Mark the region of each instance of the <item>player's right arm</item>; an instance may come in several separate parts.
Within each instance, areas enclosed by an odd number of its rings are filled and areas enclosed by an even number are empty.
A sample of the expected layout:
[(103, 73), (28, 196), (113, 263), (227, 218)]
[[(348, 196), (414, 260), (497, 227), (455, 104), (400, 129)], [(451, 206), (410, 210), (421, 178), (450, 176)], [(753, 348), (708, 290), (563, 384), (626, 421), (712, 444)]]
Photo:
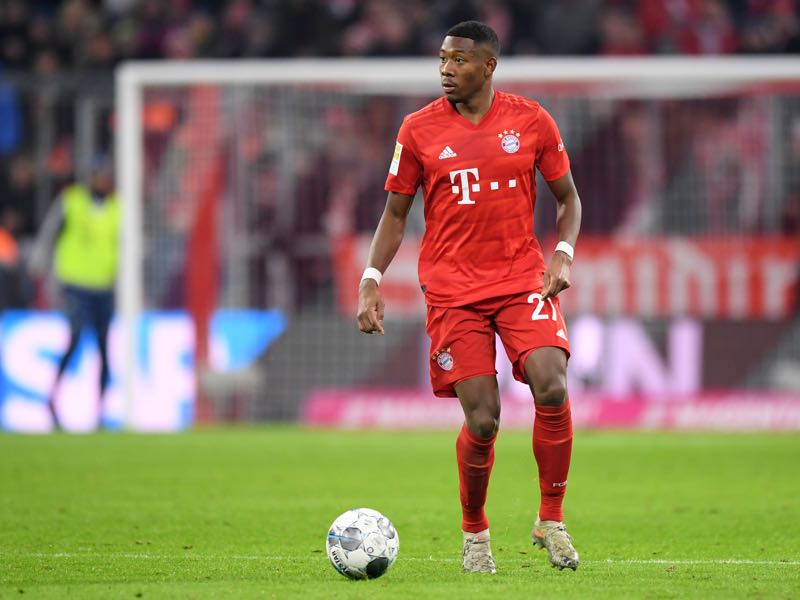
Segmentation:
[[(377, 269), (381, 275), (385, 272), (400, 246), (405, 230), (407, 217), (415, 194), (422, 180), (423, 169), (411, 130), (412, 126), (406, 116), (399, 130), (396, 143), (385, 186), (388, 195), (385, 207), (371, 244), (367, 264), (368, 268)], [(359, 329), (365, 333), (379, 332), (383, 335), (384, 302), (377, 280), (363, 277), (359, 287), (359, 301), (357, 319)]]
[[(407, 217), (415, 196), (389, 191), (386, 204), (370, 247), (367, 265), (384, 273), (395, 255), (402, 241), (405, 230)], [(359, 288), (359, 299), (357, 320), (360, 331), (370, 334), (377, 331), (384, 335), (382, 323), (384, 316), (384, 302), (378, 284), (374, 279), (366, 278), (361, 281)]]

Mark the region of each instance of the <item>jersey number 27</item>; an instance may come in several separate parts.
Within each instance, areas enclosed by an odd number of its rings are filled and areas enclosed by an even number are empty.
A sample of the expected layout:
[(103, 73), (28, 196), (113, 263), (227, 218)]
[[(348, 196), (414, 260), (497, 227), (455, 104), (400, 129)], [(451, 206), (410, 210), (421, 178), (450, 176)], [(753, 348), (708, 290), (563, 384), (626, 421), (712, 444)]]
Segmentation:
[[(533, 293), (528, 296), (528, 303), (535, 304), (531, 319), (532, 320), (545, 320), (549, 318), (556, 322), (557, 320), (556, 309), (550, 297), (545, 300), (541, 294), (537, 293)], [(549, 304), (551, 315), (543, 314), (542, 313), (545, 303)]]

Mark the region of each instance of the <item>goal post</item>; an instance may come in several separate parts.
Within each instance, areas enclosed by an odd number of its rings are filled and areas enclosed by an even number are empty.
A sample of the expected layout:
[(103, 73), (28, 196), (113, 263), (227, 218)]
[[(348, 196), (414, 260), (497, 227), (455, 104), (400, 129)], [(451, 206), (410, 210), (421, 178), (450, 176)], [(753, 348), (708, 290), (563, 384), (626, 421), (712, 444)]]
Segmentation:
[[(327, 102), (347, 94), (418, 100), (432, 99), (440, 94), (436, 60), (427, 59), (323, 59), (127, 62), (117, 68), (115, 163), (123, 210), (120, 277), (118, 282), (117, 311), (124, 341), (123, 384), (128, 425), (132, 423), (132, 407), (145, 390), (139, 388), (138, 363), (142, 351), (138, 325), (145, 308), (155, 308), (148, 298), (146, 264), (149, 243), (155, 244), (153, 252), (180, 252), (181, 240), (171, 240), (158, 229), (160, 216), (146, 214), (150, 203), (146, 178), (160, 178), (156, 195), (166, 204), (185, 194), (202, 196), (202, 190), (187, 190), (185, 186), (203, 186), (202, 179), (215, 163), (237, 178), (237, 184), (220, 192), (220, 202), (236, 202), (237, 215), (221, 215), (219, 227), (227, 227), (229, 255), (226, 285), (236, 285), (235, 278), (248, 276), (242, 271), (235, 275), (236, 252), (264, 252), (256, 239), (243, 235), (237, 240), (237, 226), (226, 224), (232, 219), (247, 219), (247, 204), (260, 187), (272, 185), (272, 179), (248, 172), (247, 153), (248, 135), (267, 122), (271, 128), (268, 156), (261, 159), (277, 166), (276, 198), (289, 199), (296, 170), (284, 169), (298, 143), (307, 138), (321, 145), (317, 130), (342, 117), (324, 111)], [(800, 90), (800, 61), (792, 57), (712, 57), (572, 58), (500, 57), (495, 77), (496, 87), (526, 94), (576, 98), (586, 102), (618, 102), (630, 99), (665, 103), (673, 100), (758, 95), (795, 98)], [(171, 154), (171, 131), (163, 135), (155, 152), (145, 144), (145, 117), (149, 92), (159, 92), (173, 104), (179, 119), (192, 112), (192, 103), (196, 102), (196, 123), (181, 134), (208, 126), (209, 145), (216, 144), (215, 157), (196, 158), (190, 172), (185, 164), (193, 159)], [(262, 268), (278, 281), (286, 277), (287, 262), (266, 257)], [(280, 206), (267, 209), (271, 218), (295, 222), (301, 219), (302, 206), (285, 213)], [(200, 99), (170, 92), (202, 89), (220, 91), (219, 97)], [(242, 292), (237, 299), (222, 303), (230, 307), (247, 308), (260, 307)], [(602, 106), (591, 106), (584, 118), (588, 129), (597, 125)], [(328, 231), (336, 229), (339, 212), (332, 209), (326, 213)], [(219, 119), (203, 121), (203, 117), (220, 109)], [(186, 145), (206, 143), (198, 133)], [(286, 312), (296, 311), (296, 303), (286, 300)], [(774, 218), (766, 233), (779, 233)], [(242, 95), (264, 93), (264, 103), (259, 95), (242, 101)], [(316, 238), (308, 237), (308, 252), (312, 252)], [(244, 158), (232, 160), (230, 154), (239, 152)], [(399, 121), (385, 125), (395, 131)], [(251, 112), (257, 116), (253, 123), (247, 121)], [(337, 248), (319, 250), (333, 255)], [(383, 151), (388, 158), (391, 147), (386, 146)], [(192, 216), (178, 215), (176, 222)], [(281, 92), (269, 97), (270, 89)], [(297, 99), (305, 94), (306, 104)], [(298, 354), (293, 360), (307, 360)], [(154, 226), (148, 237), (146, 227)]]

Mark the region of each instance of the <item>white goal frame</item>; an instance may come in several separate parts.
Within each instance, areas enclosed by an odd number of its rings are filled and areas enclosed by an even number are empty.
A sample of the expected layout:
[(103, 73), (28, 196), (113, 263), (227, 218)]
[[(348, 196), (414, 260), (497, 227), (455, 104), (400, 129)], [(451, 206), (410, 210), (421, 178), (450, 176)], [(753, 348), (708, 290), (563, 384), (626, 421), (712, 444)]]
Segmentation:
[[(314, 84), (347, 86), (365, 93), (392, 93), (436, 96), (440, 91), (435, 58), (413, 59), (304, 59), (272, 60), (127, 62), (118, 67), (115, 75), (116, 107), (118, 129), (115, 141), (115, 162), (119, 192), (123, 202), (123, 234), (121, 238), (121, 259), (116, 308), (125, 342), (124, 393), (127, 413), (126, 426), (130, 424), (131, 410), (137, 393), (135, 372), (138, 353), (138, 339), (135, 328), (143, 309), (143, 227), (142, 212), (143, 190), (143, 145), (141, 121), (144, 89), (148, 86), (166, 87), (205, 84), (235, 85)], [(749, 84), (800, 84), (800, 61), (795, 57), (655, 57), (618, 58), (596, 57), (580, 58), (501, 57), (495, 77), (498, 86), (517, 82), (551, 84), (597, 85), (596, 95), (607, 97), (680, 97), (719, 92)]]

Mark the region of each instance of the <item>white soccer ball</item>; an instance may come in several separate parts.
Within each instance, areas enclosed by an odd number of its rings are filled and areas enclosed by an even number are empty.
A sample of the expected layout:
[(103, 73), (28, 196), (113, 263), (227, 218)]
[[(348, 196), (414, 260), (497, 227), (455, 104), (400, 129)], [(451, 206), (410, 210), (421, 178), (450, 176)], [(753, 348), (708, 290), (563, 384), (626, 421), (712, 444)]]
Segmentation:
[(343, 575), (353, 579), (370, 579), (379, 577), (387, 571), (395, 561), (399, 548), (399, 536), (391, 521), (379, 512), (368, 508), (351, 509), (338, 517), (330, 527), (326, 542), (328, 556), (335, 569)]

